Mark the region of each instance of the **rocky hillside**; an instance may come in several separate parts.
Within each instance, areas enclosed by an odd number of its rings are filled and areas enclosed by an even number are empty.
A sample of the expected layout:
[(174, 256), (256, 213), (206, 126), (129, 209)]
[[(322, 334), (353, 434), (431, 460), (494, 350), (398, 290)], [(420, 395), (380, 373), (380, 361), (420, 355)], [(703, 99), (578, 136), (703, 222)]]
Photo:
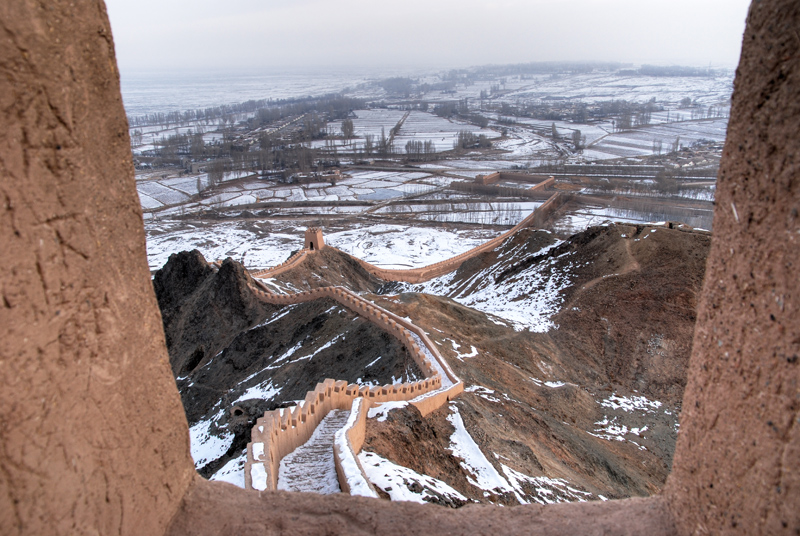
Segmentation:
[(457, 505), (436, 486), (423, 486), (424, 475), (435, 477), (460, 494), (461, 500), (510, 504), (640, 496), (658, 492), (669, 473), (676, 437), (695, 314), (710, 239), (709, 235), (651, 226), (615, 225), (591, 228), (562, 242), (541, 231), (522, 231), (494, 251), (465, 263), (457, 272), (418, 286), (387, 284), (375, 302), (402, 316), (409, 316), (426, 329), (467, 386), (466, 392), (448, 406), (423, 419), (409, 406), (370, 421), (365, 448), (386, 461), (378, 465), (385, 474), (388, 463), (409, 468), (421, 476), (404, 478), (418, 489), (418, 496), (430, 501)]
[(223, 478), (230, 473), (240, 471), (244, 461), (242, 454), (254, 423), (265, 411), (293, 404), (326, 378), (376, 385), (419, 379), (422, 374), (405, 348), (395, 338), (330, 299), (283, 307), (260, 302), (249, 288), (247, 273), (239, 263), (228, 259), (218, 269), (205, 261), (198, 251), (173, 254), (166, 265), (154, 275), (154, 284), (161, 309), (171, 362), (189, 423), (192, 440), (192, 452), (198, 471), (205, 476)]
[[(424, 419), (410, 406), (372, 411), (362, 461), (376, 487), (392, 499), (424, 500), (454, 507), (475, 501), (508, 504), (586, 500), (647, 495), (659, 491), (670, 469), (695, 317), (695, 299), (700, 289), (710, 236), (661, 226), (610, 225), (591, 228), (562, 242), (545, 231), (521, 230), (496, 249), (465, 262), (457, 271), (419, 286), (378, 281), (346, 255), (330, 248), (313, 254), (300, 266), (265, 282), (274, 288), (290, 291), (334, 284), (346, 286), (425, 329), (466, 385), (466, 393)], [(183, 253), (171, 259), (155, 279), (173, 364), (192, 428), (194, 457), (202, 474), (236, 482), (247, 432), (255, 416), (303, 395), (322, 377), (386, 383), (419, 376), (404, 349), (391, 337), (332, 302), (322, 301), (282, 308), (261, 304), (249, 294), (243, 269), (228, 260), (217, 271), (196, 254)]]

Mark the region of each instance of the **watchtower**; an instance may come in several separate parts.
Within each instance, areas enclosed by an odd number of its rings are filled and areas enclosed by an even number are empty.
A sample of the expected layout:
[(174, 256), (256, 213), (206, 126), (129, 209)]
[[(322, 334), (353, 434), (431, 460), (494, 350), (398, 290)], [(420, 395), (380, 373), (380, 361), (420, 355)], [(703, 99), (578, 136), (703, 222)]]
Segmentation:
[(325, 246), (322, 231), (320, 228), (314, 227), (310, 227), (305, 232), (305, 242), (304, 247), (309, 250), (313, 251), (322, 250)]

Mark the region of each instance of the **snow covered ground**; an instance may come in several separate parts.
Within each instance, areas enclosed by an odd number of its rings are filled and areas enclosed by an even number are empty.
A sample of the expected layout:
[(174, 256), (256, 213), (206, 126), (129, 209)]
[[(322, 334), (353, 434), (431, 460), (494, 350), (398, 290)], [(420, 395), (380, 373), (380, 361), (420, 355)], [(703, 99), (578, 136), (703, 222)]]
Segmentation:
[(392, 501), (409, 501), (423, 503), (429, 502), (433, 499), (445, 499), (459, 504), (463, 504), (470, 501), (457, 491), (442, 481), (426, 475), (420, 474), (408, 468), (393, 463), (372, 452), (363, 451), (357, 456), (368, 478), (372, 484), (388, 494)]
[[(557, 312), (562, 302), (559, 292), (571, 283), (569, 269), (555, 271), (551, 268), (560, 260), (569, 256), (569, 252), (528, 268), (499, 283), (494, 281), (499, 264), (479, 271), (467, 282), (457, 281), (455, 272), (440, 277), (419, 285), (409, 285), (416, 291), (447, 296), (462, 304), (500, 318), (519, 331), (527, 329), (536, 332), (544, 332), (554, 327), (550, 317)], [(561, 243), (559, 242), (541, 250), (538, 254), (542, 254)], [(514, 258), (515, 250), (506, 253), (504, 257)]]
[[(499, 462), (503, 475), (481, 450), (466, 428), (460, 414), (456, 403), (450, 403), (451, 412), (446, 419), (456, 428), (450, 439), (450, 448), (454, 456), (460, 458), (462, 467), (470, 476), (466, 477), (473, 486), (483, 490), (486, 497), (492, 494), (512, 494), (520, 504), (528, 504), (534, 502), (545, 504), (570, 501), (584, 502), (593, 498), (591, 493), (577, 489), (561, 478), (535, 477), (529, 476)], [(500, 456), (494, 455), (499, 460)]]
[[(270, 221), (263, 222), (263, 228), (255, 227), (247, 222), (235, 221), (210, 222), (201, 226), (173, 221), (148, 221), (145, 225), (147, 236), (148, 261), (151, 270), (157, 270), (164, 265), (171, 254), (186, 250), (198, 249), (209, 262), (229, 257), (242, 262), (249, 268), (261, 268), (278, 265), (303, 246), (304, 227), (287, 228), (283, 222), (275, 223), (281, 227), (281, 232), (270, 232)], [(368, 224), (355, 224), (348, 230), (325, 234), (326, 243), (369, 262), (391, 268), (414, 268), (442, 261), (468, 250), (496, 236), (498, 230), (427, 228), (406, 225)]]
[(190, 436), (191, 454), (195, 464), (195, 468), (199, 470), (212, 461), (217, 459), (227, 452), (233, 440), (234, 435), (228, 431), (222, 430), (216, 427), (216, 422), (220, 420), (225, 410), (219, 401), (214, 409), (219, 408), (213, 416), (207, 419), (202, 420), (190, 427)]
[(662, 415), (672, 416), (672, 412), (659, 401), (649, 399), (641, 395), (621, 396), (615, 393), (600, 401), (599, 405), (606, 410), (603, 419), (594, 423), (594, 429), (587, 431), (591, 435), (609, 441), (630, 442), (640, 450), (648, 450), (641, 442), (648, 431), (653, 428), (652, 421)]
[(684, 209), (671, 207), (666, 203), (660, 211), (648, 211), (607, 207), (587, 207), (583, 209), (566, 213), (553, 223), (553, 229), (557, 232), (565, 234), (573, 234), (581, 231), (591, 226), (600, 225), (609, 221), (616, 222), (647, 223), (669, 221), (679, 221), (695, 228), (708, 230), (712, 230), (713, 212), (711, 207), (704, 209)]
[(244, 466), (246, 461), (246, 448), (238, 457), (233, 458), (209, 478), (209, 480), (227, 482), (243, 489), (245, 488)]
[(145, 225), (147, 237), (148, 262), (151, 270), (157, 270), (165, 264), (171, 254), (194, 249), (198, 249), (209, 262), (230, 257), (244, 262), (247, 267), (262, 268), (280, 264), (290, 256), (292, 251), (302, 248), (304, 228), (295, 228), (291, 234), (287, 232), (258, 232), (257, 228), (249, 226), (242, 222), (224, 221), (200, 225), (176, 221), (148, 221)]
[(421, 267), (447, 259), (469, 250), (498, 235), (497, 230), (447, 230), (440, 228), (426, 228), (397, 225), (379, 224), (326, 235), (326, 242), (354, 256), (371, 263), (386, 268), (396, 268), (401, 269)]

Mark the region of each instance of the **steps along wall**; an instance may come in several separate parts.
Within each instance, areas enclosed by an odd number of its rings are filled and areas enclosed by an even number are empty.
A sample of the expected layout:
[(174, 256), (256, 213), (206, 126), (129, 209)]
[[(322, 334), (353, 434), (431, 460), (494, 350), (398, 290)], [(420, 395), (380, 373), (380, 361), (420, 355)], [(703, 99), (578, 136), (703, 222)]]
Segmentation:
[[(260, 418), (252, 429), (245, 467), (245, 484), (248, 489), (276, 489), (280, 460), (310, 438), (320, 421), (333, 409), (349, 409), (355, 398), (361, 397), (371, 404), (392, 401), (408, 401), (416, 407), (424, 417), (463, 391), (463, 383), (457, 378), (423, 330), (409, 322), (340, 287), (324, 287), (294, 294), (282, 295), (273, 293), (257, 280), (252, 280), (251, 286), (261, 300), (276, 304), (296, 304), (323, 298), (331, 298), (391, 333), (404, 343), (426, 378), (415, 382), (375, 387), (364, 386), (328, 379), (309, 392), (301, 405), (267, 412)], [(352, 464), (337, 466), (341, 486), (345, 489), (348, 477), (357, 478), (352, 473)], [(354, 438), (358, 448), (350, 447), (356, 455), (360, 449), (358, 437), (363, 441), (364, 428), (359, 424), (348, 437)], [(434, 367), (411, 334), (417, 335), (439, 367)], [(444, 373), (445, 379), (439, 372), (440, 368)]]

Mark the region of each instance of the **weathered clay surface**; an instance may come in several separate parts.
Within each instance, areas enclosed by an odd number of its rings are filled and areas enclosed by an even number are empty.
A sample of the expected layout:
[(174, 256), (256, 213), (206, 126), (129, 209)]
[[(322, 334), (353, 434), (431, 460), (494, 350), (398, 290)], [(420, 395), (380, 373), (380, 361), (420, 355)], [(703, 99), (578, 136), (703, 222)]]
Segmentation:
[(142, 217), (134, 185), (128, 131), (120, 93), (110, 29), (103, 2), (33, 1), (16, 0), (0, 2), (0, 248), (4, 259), (0, 277), (0, 503), (1, 534), (162, 534), (194, 474), (188, 447), (187, 425), (170, 372), (158, 310), (147, 271)]
[[(289, 534), (298, 536), (328, 534), (369, 535), (484, 535), (531, 534), (544, 536), (570, 534), (671, 536), (675, 534), (667, 507), (660, 497), (614, 501), (506, 508), (479, 505), (469, 506), (457, 510), (408, 502), (393, 502), (340, 495), (292, 494), (284, 492), (240, 493), (230, 485), (209, 483), (198, 478), (167, 535), (174, 536), (191, 534), (216, 535), (266, 536)], [(216, 510), (209, 509), (208, 504), (214, 504)]]
[(798, 355), (798, 164), (800, 149), (800, 53), (800, 5), (794, 0), (756, 0), (751, 9), (736, 86), (731, 124), (719, 183), (714, 242), (701, 306), (675, 464), (666, 495), (649, 499), (508, 509), (474, 506), (454, 512), (429, 505), (399, 504), (356, 498), (252, 493), (193, 477), (187, 429), (171, 375), (145, 258), (144, 241), (109, 26), (102, 3), (9, 1), (0, 3), (0, 170), (2, 202), (0, 244), (5, 263), (0, 275), (0, 375), (3, 379), (0, 402), (0, 532), (7, 534), (163, 534), (172, 517), (169, 534), (408, 534), (436, 532), (440, 534), (674, 534), (671, 510), (682, 533), (795, 533), (799, 524)]
[(800, 534), (800, 327), (800, 214), (800, 34), (800, 2), (789, 0), (752, 2), (740, 65), (737, 72), (728, 134), (718, 181), (714, 226), (716, 235), (710, 255), (696, 331), (681, 426), (668, 495), (682, 533)]

